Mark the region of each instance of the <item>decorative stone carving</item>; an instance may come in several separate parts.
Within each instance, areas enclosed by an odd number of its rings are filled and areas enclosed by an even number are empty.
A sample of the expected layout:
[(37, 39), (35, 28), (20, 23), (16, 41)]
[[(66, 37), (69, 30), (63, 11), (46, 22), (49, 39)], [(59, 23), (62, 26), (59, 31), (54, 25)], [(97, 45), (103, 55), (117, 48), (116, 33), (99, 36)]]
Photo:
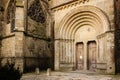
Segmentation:
[(28, 0), (28, 9), (27, 13), (28, 17), (28, 25), (27, 30), (28, 34), (32, 35), (33, 36), (42, 38), (46, 38), (47, 32), (46, 31), (46, 27), (48, 32), (49, 32), (49, 24), (51, 27), (50, 23), (51, 23), (50, 19), (51, 19), (50, 15), (51, 16), (49, 11), (48, 10), (49, 6), (48, 5), (48, 1), (47, 0), (43, 1), (45, 0)]
[(29, 19), (28, 24), (29, 28), (28, 26), (28, 32), (29, 34), (37, 37), (42, 37), (40, 38), (46, 37), (45, 33), (46, 31), (45, 30), (45, 26), (41, 23), (36, 22), (33, 20), (29, 18), (28, 21)]
[(40, 4), (39, 0), (34, 0), (34, 1), (31, 5), (28, 10), (28, 13), (27, 13), (29, 17), (37, 22), (44, 23), (45, 23), (46, 20), (45, 15), (42, 9), (42, 5)]
[(86, 4), (84, 3), (91, 1), (89, 0), (72, 0), (74, 1), (70, 1), (72, 2), (68, 4), (69, 3), (63, 3), (62, 6), (56, 6), (52, 8), (54, 11), (58, 11), (69, 7), (75, 6), (81, 4)]

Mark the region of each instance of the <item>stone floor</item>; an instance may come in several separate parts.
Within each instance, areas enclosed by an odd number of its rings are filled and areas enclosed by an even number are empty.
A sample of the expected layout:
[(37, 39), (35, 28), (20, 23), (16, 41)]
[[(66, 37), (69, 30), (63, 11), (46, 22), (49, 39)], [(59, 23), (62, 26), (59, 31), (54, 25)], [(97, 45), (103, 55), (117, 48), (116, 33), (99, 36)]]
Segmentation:
[(24, 74), (21, 79), (22, 80), (120, 80), (120, 75), (105, 75), (99, 74), (92, 72), (90, 72), (86, 71), (88, 72), (84, 71), (78, 71), (64, 72), (57, 72), (53, 71), (55, 72), (51, 72), (51, 76), (47, 76), (46, 72), (42, 72), (38, 75), (37, 75), (33, 73)]

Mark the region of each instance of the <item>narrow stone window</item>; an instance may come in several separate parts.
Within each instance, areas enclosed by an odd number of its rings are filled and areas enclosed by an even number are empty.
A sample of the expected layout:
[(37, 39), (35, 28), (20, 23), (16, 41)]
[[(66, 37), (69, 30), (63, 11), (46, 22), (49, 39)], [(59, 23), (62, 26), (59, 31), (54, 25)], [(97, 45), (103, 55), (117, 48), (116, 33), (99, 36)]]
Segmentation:
[(11, 32), (14, 32), (15, 24), (15, 11), (16, 7), (15, 4), (15, 0), (11, 0), (8, 6), (7, 15), (6, 19), (7, 17), (7, 24), (10, 24), (11, 28), (11, 30), (10, 28)]

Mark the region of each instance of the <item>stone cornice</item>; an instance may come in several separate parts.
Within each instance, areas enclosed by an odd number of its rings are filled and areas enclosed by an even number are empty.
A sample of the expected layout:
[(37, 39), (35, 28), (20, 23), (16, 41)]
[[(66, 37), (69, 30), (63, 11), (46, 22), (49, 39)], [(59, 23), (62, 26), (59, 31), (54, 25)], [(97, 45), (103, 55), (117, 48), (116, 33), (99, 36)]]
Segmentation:
[(64, 9), (70, 7), (75, 6), (80, 4), (84, 4), (85, 2), (89, 2), (91, 0), (75, 0), (65, 3), (59, 5), (51, 8), (53, 11), (56, 11)]
[(65, 41), (74, 41), (74, 39), (56, 39), (54, 40)]
[(44, 40), (50, 42), (51, 40), (51, 38), (47, 37), (43, 37), (31, 34), (24, 32), (25, 36), (31, 37), (37, 39)]
[(2, 40), (8, 38), (14, 37), (15, 35), (16, 34), (12, 33), (8, 35), (6, 35), (1, 37)]
[(112, 31), (108, 31), (97, 36), (98, 39), (106, 36), (107, 33), (113, 33), (114, 35), (114, 30), (110, 30)]

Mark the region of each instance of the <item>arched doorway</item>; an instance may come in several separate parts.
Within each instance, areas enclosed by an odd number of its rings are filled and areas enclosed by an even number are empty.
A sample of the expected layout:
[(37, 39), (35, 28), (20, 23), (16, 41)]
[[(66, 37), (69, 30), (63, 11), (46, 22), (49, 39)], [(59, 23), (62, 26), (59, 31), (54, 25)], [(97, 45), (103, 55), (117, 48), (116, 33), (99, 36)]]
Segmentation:
[[(55, 28), (55, 69), (57, 70), (65, 68), (66, 69), (73, 68), (77, 67), (77, 69), (91, 70), (95, 71), (94, 70), (99, 68), (102, 69), (102, 64), (106, 64), (112, 67), (112, 69), (108, 68), (110, 67), (105, 67), (105, 70), (110, 72), (114, 72), (114, 65), (112, 62), (111, 64), (112, 58), (109, 57), (111, 56), (115, 56), (109, 52), (111, 51), (110, 50), (109, 48), (111, 43), (108, 43), (109, 37), (110, 37), (114, 35), (110, 32), (110, 26), (109, 21), (105, 13), (100, 9), (96, 7), (92, 6), (80, 6), (82, 7), (77, 7), (77, 8), (71, 11), (67, 14), (66, 15), (59, 24), (59, 28)], [(91, 52), (92, 54), (93, 49), (91, 50), (90, 48), (92, 48), (96, 46), (95, 58), (93, 58), (97, 60), (90, 60)], [(84, 55), (82, 59), (77, 52), (79, 53), (79, 51), (75, 48), (82, 48), (80, 49), (81, 51), (83, 48)], [(77, 58), (81, 58), (84, 63), (78, 63), (79, 62)], [(84, 48), (80, 46), (84, 45)], [(80, 66), (78, 66), (78, 64), (82, 65)], [(106, 56), (108, 53), (109, 56)], [(96, 69), (92, 69), (92, 67), (94, 68)], [(93, 41), (95, 42), (90, 42)], [(88, 48), (90, 49), (89, 51)], [(89, 56), (88, 54), (89, 52)], [(111, 54), (110, 56), (109, 54)], [(88, 58), (89, 60), (87, 60)], [(84, 43), (81, 43), (82, 42)], [(110, 60), (107, 60), (108, 59)], [(93, 64), (90, 64), (91, 63)], [(81, 68), (78, 68), (79, 67)]]
[[(75, 54), (76, 58), (76, 65), (77, 69), (76, 67), (77, 70), (82, 70), (87, 69), (85, 70), (90, 70), (91, 66), (92, 65), (93, 67), (93, 61), (91, 60), (92, 56), (91, 57), (93, 49), (92, 48), (97, 45), (94, 45), (94, 42), (96, 44), (97, 37), (96, 39), (97, 34), (96, 30), (93, 26), (89, 25), (84, 25), (82, 26), (78, 29), (77, 30), (75, 34), (75, 38), (73, 39), (75, 39), (76, 47), (76, 56)], [(97, 55), (97, 52), (94, 54)], [(94, 56), (95, 58), (97, 57), (95, 56)], [(96, 48), (97, 50), (97, 47)], [(92, 64), (91, 63), (92, 61)]]
[[(88, 41), (87, 46), (87, 48), (88, 49), (83, 49), (85, 48), (84, 47), (86, 48), (86, 47), (83, 42), (80, 42), (76, 44), (76, 69), (79, 70), (83, 70), (84, 69), (84, 65), (85, 63), (86, 64), (85, 62), (84, 64), (84, 59), (86, 58), (87, 62), (87, 66), (87, 70), (94, 71), (96, 71), (97, 64), (96, 66), (97, 62), (96, 56), (97, 54), (97, 46), (96, 41)], [(83, 56), (85, 55), (85, 52), (87, 52), (87, 57)], [(85, 51), (86, 50), (88, 51)]]

